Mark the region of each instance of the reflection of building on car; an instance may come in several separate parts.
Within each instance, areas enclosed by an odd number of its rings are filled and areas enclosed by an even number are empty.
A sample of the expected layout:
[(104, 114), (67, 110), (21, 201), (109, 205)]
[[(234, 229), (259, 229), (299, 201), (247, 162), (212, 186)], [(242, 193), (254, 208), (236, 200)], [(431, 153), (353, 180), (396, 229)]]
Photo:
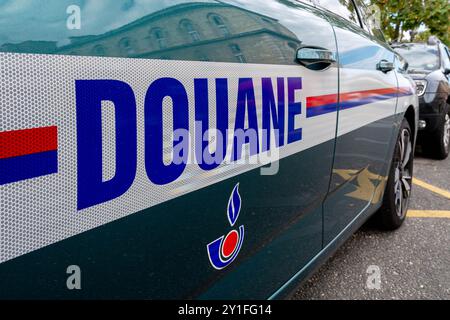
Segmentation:
[[(57, 53), (70, 53), (79, 55), (112, 56), (182, 60), (215, 61), (248, 63), (265, 61), (269, 63), (294, 63), (293, 55), (300, 43), (297, 37), (291, 31), (279, 24), (277, 20), (232, 6), (218, 3), (191, 3), (174, 6), (144, 17), (129, 24), (101, 35), (72, 38), (72, 45), (58, 49)], [(270, 55), (267, 49), (270, 48)]]
[(275, 19), (236, 7), (218, 3), (191, 3), (176, 5), (155, 13), (147, 15), (129, 24), (100, 35), (89, 35), (70, 38), (71, 44), (57, 48), (55, 43), (39, 41), (12, 45), (5, 45), (0, 51), (16, 51), (23, 52), (24, 48), (35, 45), (40, 47), (47, 46), (56, 54), (60, 54), (146, 58), (173, 60), (237, 62), (244, 63), (271, 63), (294, 64), (294, 57), (296, 49), (300, 46), (300, 42), (294, 33), (285, 28)]
[(415, 81), (420, 104), (420, 121), (419, 125), (420, 129), (418, 142), (427, 154), (438, 159), (444, 159), (448, 156), (450, 147), (450, 52), (449, 48), (439, 41), (431, 38), (428, 43), (413, 43), (397, 44), (393, 45), (396, 51), (406, 59), (409, 65), (408, 72)]

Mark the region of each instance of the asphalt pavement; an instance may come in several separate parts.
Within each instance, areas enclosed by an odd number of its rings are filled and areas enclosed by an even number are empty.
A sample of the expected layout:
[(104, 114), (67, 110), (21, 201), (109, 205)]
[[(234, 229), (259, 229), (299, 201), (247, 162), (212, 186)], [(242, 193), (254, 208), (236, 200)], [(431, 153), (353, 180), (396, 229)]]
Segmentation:
[(408, 216), (403, 226), (394, 232), (382, 232), (366, 224), (344, 244), (327, 263), (322, 266), (306, 283), (299, 288), (293, 299), (450, 299), (450, 157), (443, 161), (432, 160), (416, 155), (415, 162), (415, 182)]

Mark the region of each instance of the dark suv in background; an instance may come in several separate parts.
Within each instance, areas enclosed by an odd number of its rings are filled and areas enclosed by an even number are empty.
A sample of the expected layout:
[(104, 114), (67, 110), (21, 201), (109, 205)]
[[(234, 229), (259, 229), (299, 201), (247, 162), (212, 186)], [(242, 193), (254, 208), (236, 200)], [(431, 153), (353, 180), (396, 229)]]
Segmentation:
[(420, 104), (419, 143), (427, 155), (437, 159), (444, 159), (448, 157), (450, 146), (450, 49), (437, 39), (431, 39), (426, 43), (410, 43), (396, 44), (392, 45), (396, 51), (406, 59), (409, 65), (408, 72), (415, 81)]

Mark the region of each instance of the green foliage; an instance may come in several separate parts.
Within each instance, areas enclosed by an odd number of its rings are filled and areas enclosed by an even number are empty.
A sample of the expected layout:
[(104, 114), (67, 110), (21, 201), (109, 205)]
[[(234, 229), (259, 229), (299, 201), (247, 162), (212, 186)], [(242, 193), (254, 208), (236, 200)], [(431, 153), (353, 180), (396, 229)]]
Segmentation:
[[(431, 34), (438, 37), (449, 45), (450, 43), (450, 38), (449, 34), (450, 30), (450, 5), (448, 0), (372, 0), (372, 3), (377, 5), (381, 11), (380, 21), (382, 30), (387, 38), (392, 41), (401, 41), (403, 36), (403, 32), (409, 31), (411, 35), (412, 41), (416, 40), (426, 40), (424, 37)], [(430, 33), (422, 34), (416, 32), (423, 25), (428, 29)]]

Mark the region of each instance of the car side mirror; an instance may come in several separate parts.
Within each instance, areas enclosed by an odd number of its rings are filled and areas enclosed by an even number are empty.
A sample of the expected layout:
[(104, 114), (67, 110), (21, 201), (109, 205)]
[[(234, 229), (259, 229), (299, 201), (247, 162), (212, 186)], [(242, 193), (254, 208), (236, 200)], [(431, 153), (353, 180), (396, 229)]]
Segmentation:
[(377, 70), (382, 71), (384, 73), (386, 73), (394, 69), (394, 65), (393, 63), (386, 60), (381, 60), (377, 65)]
[(446, 76), (450, 74), (450, 68), (448, 67), (446, 67), (443, 72), (445, 74), (443, 75), (447, 75)]

